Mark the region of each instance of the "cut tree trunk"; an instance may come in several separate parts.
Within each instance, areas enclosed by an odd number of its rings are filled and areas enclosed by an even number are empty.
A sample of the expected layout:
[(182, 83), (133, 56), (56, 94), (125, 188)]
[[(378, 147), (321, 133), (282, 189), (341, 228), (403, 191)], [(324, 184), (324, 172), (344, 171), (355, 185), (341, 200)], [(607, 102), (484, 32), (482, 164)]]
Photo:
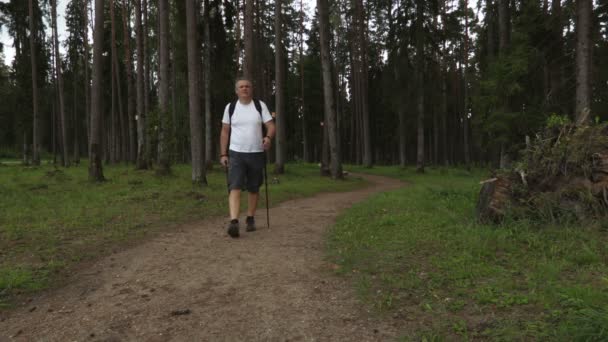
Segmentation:
[(483, 181), (483, 185), (480, 192), (478, 202), (476, 208), (476, 214), (478, 219), (482, 222), (498, 223), (503, 219), (507, 208), (511, 200), (511, 187), (512, 181), (508, 178), (504, 176), (498, 176), (498, 177)]

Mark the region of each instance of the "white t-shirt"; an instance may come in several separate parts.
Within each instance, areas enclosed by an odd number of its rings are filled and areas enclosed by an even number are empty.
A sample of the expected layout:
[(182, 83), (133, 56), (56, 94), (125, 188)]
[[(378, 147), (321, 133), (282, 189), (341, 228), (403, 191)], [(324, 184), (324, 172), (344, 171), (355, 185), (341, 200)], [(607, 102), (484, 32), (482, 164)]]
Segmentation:
[[(262, 119), (256, 108), (253, 100), (248, 104), (243, 104), (237, 101), (234, 112), (230, 121), (229, 111), (230, 103), (225, 107), (224, 115), (222, 121), (225, 124), (231, 124), (231, 129), (229, 150), (248, 153), (257, 152), (263, 152)], [(264, 123), (273, 120), (265, 103), (259, 100), (262, 110), (262, 115)]]

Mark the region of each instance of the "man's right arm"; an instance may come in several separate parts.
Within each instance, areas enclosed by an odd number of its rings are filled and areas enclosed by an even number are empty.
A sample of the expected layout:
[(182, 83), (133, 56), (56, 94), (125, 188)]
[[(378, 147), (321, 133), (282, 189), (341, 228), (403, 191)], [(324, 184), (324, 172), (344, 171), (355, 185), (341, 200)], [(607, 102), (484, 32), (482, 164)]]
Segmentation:
[(228, 140), (230, 132), (230, 125), (225, 123), (222, 123), (222, 128), (220, 136), (220, 162), (223, 166), (227, 164), (228, 156)]

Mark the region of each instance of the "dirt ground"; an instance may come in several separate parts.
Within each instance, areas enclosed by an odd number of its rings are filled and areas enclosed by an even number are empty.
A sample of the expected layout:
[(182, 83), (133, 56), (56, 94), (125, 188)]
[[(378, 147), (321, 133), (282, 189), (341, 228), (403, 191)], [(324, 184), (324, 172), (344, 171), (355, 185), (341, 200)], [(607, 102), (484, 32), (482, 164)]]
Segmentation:
[(266, 210), (259, 210), (256, 220), (259, 230), (246, 233), (242, 223), (240, 239), (231, 239), (226, 233), (227, 218), (217, 218), (182, 226), (139, 245), (96, 261), (90, 268), (73, 275), (67, 286), (41, 294), (19, 308), (0, 314), (0, 341), (379, 341), (394, 340), (403, 329), (402, 323), (389, 317), (374, 318), (357, 299), (351, 284), (345, 279), (335, 275), (331, 264), (324, 260), (324, 240), (327, 229), (342, 210), (374, 193), (398, 188), (404, 184), (384, 177), (365, 176), (373, 185), (353, 192), (324, 194), (309, 198), (285, 202), (270, 210), (271, 230), (266, 229)]

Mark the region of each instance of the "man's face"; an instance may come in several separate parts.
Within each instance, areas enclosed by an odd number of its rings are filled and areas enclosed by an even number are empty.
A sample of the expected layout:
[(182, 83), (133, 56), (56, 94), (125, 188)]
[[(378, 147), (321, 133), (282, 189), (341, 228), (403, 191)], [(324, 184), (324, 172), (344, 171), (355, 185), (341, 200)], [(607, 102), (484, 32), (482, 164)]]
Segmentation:
[(250, 99), (252, 94), (252, 87), (250, 82), (245, 80), (242, 80), (237, 82), (236, 89), (237, 96), (241, 99)]

